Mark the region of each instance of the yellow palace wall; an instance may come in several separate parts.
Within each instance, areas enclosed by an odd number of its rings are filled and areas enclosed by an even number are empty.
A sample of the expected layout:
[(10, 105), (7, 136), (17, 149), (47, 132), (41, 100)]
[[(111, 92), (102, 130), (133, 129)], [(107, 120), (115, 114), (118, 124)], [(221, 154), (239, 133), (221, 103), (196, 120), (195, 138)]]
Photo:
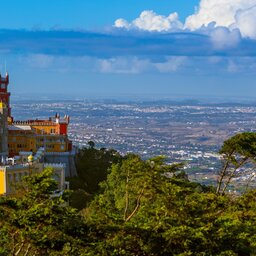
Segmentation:
[(62, 190), (64, 186), (65, 180), (65, 168), (63, 165), (53, 164), (49, 164), (45, 166), (41, 163), (36, 163), (31, 166), (27, 165), (29, 164), (25, 164), (10, 166), (10, 168), (6, 167), (0, 167), (0, 195), (6, 195), (15, 193), (14, 183), (15, 184), (21, 182), (21, 181), (23, 177), (28, 175), (34, 173), (42, 172), (44, 168), (52, 168), (54, 171), (55, 179), (57, 180), (59, 189)]
[(0, 195), (5, 193), (5, 170), (0, 170)]
[(40, 147), (46, 147), (46, 151), (49, 152), (67, 152), (68, 150), (68, 140), (67, 136), (57, 135), (42, 135), (44, 136), (29, 134), (16, 134), (12, 132), (13, 133), (9, 133), (8, 139), (8, 143), (9, 151), (10, 155), (17, 153), (21, 151), (31, 151), (35, 153)]

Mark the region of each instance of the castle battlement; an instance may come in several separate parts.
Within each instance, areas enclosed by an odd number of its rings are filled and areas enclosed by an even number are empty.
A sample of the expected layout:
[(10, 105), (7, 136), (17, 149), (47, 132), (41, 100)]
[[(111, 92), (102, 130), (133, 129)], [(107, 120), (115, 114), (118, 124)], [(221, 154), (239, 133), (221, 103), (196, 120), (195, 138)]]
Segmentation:
[(66, 167), (66, 165), (61, 163), (57, 164), (58, 163), (48, 163), (44, 164), (44, 167), (47, 168), (62, 169)]

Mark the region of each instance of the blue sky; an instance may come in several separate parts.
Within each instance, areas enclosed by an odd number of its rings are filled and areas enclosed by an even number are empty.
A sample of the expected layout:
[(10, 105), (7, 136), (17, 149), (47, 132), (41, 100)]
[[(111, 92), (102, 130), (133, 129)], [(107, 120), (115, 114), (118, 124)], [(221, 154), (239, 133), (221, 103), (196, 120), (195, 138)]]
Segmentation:
[(111, 26), (116, 19), (120, 17), (124, 17), (129, 20), (137, 17), (143, 10), (153, 10), (164, 15), (166, 15), (172, 12), (179, 12), (181, 19), (183, 19), (194, 12), (194, 8), (198, 4), (198, 0), (178, 0), (174, 1), (166, 0), (131, 0), (127, 1), (123, 0), (95, 0), (91, 1), (87, 0), (11, 0), (7, 1), (1, 0), (1, 9), (4, 10), (1, 14), (1, 27), (14, 29), (19, 28), (25, 28), (29, 29), (34, 28), (43, 28), (48, 29), (53, 27), (68, 28), (82, 28), (86, 29), (101, 28), (107, 26)]
[(63, 94), (84, 97), (98, 96), (103, 97), (115, 97), (129, 95), (140, 97), (172, 97), (176, 95), (183, 95), (197, 97), (207, 96), (224, 97), (256, 97), (255, 77), (256, 65), (256, 0), (228, 0), (224, 2), (220, 0), (205, 0), (195, 1), (175, 0), (133, 0), (125, 1), (111, 0), (107, 1), (99, 0), (90, 1), (78, 0), (44, 0), (40, 1), (24, 0), (0, 1), (2, 10), (0, 32), (0, 69), (4, 72), (5, 62), (11, 78), (10, 89), (14, 95), (21, 93)]

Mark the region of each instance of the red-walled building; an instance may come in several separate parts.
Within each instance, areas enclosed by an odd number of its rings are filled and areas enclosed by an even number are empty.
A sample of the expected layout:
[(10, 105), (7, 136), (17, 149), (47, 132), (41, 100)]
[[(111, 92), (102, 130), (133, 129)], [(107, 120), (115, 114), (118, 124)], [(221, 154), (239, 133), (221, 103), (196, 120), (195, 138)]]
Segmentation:
[(68, 127), (70, 120), (69, 116), (65, 115), (63, 118), (58, 114), (48, 119), (42, 120), (32, 120), (20, 121), (16, 120), (11, 116), (10, 97), (10, 92), (8, 92), (9, 78), (8, 72), (5, 77), (0, 77), (0, 102), (4, 103), (7, 109), (7, 118), (6, 122), (8, 122), (8, 146), (9, 156), (13, 156), (19, 154), (20, 151), (32, 151), (34, 154), (41, 147), (45, 147), (45, 152), (54, 152), (58, 153), (69, 152), (72, 150), (72, 142), (68, 138)]

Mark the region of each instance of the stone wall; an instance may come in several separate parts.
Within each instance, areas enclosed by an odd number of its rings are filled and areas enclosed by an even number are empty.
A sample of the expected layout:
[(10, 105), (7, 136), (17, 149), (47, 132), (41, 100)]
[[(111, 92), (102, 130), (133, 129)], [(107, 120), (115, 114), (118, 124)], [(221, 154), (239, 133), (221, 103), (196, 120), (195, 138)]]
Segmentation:
[(65, 176), (66, 177), (72, 177), (77, 176), (77, 173), (75, 163), (75, 156), (76, 150), (74, 149), (73, 148), (72, 152), (66, 152), (62, 153), (54, 152), (46, 152), (44, 157), (44, 161), (50, 163), (54, 163), (58, 164), (61, 163), (66, 165)]

